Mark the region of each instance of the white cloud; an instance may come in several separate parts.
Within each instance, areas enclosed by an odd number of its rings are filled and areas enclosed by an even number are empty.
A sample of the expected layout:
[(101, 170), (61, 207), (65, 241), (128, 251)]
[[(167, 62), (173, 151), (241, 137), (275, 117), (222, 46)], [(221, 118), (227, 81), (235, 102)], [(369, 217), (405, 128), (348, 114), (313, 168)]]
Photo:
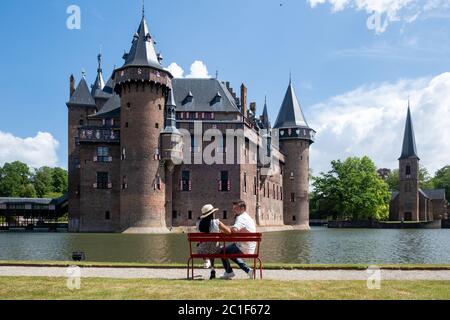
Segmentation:
[(56, 150), (60, 143), (49, 133), (40, 132), (34, 137), (23, 138), (17, 137), (10, 133), (0, 132), (0, 166), (7, 162), (22, 161), (32, 167), (51, 166), (56, 166), (58, 161)]
[(183, 78), (184, 74), (184, 71), (177, 63), (173, 62), (175, 63), (171, 63), (166, 70), (168, 70), (174, 77), (175, 78)]
[[(202, 61), (196, 60), (191, 65), (190, 70), (190, 74), (186, 75), (185, 79), (186, 78), (211, 78), (208, 71), (206, 64)], [(183, 78), (184, 76), (184, 70), (177, 63), (173, 62), (169, 66), (166, 70), (170, 71), (175, 78)]]
[(312, 149), (312, 166), (315, 174), (329, 170), (331, 160), (344, 159), (350, 156), (362, 156), (367, 155), (373, 159), (378, 167), (397, 168), (398, 164), (397, 160), (401, 152), (406, 115), (408, 94), (410, 95), (412, 114), (415, 130), (418, 152), (423, 164), (432, 172), (450, 163), (450, 96), (450, 73), (444, 73), (432, 78), (408, 79), (395, 82), (363, 86), (310, 107), (310, 125), (317, 130), (317, 140)]
[(313, 8), (319, 5), (327, 3), (331, 5), (333, 12), (338, 12), (349, 8), (358, 11), (364, 11), (371, 15), (367, 21), (367, 25), (369, 29), (373, 30), (377, 33), (383, 33), (392, 22), (401, 21), (405, 23), (411, 23), (417, 20), (420, 15), (429, 13), (435, 11), (440, 12), (450, 8), (450, 0), (307, 0), (311, 7)]
[(193, 64), (192, 64), (190, 69), (191, 73), (185, 77), (188, 78), (210, 78), (212, 77), (208, 74), (208, 70), (205, 64), (201, 61), (196, 60)]

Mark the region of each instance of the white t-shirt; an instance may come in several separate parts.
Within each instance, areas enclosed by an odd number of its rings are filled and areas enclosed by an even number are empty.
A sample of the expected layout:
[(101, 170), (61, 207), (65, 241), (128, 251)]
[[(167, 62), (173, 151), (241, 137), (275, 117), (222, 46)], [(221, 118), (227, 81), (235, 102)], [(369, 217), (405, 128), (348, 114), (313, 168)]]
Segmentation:
[[(249, 213), (244, 212), (236, 218), (235, 224), (234, 224), (233, 228), (237, 229), (237, 232), (244, 233), (256, 233), (256, 225), (254, 221), (248, 214)], [(237, 243), (237, 245), (244, 254), (254, 254), (256, 249), (256, 242), (243, 242), (241, 243)]]

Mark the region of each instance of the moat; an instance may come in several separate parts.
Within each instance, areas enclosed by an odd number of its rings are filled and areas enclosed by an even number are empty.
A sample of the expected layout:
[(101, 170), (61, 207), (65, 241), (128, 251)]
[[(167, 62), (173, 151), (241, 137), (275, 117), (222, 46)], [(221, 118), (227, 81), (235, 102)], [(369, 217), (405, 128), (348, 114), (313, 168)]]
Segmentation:
[[(294, 231), (267, 233), (263, 235), (262, 256), (264, 262), (319, 264), (351, 263), (368, 264), (399, 264), (406, 263), (429, 264), (450, 264), (450, 230), (387, 230), (355, 229), (333, 230), (315, 226), (311, 231)], [(84, 251), (88, 261), (102, 262), (185, 263), (188, 253), (186, 234), (160, 235), (89, 234), (49, 233), (20, 233), (0, 232), (0, 260), (52, 260), (65, 261), (70, 260), (72, 251)]]

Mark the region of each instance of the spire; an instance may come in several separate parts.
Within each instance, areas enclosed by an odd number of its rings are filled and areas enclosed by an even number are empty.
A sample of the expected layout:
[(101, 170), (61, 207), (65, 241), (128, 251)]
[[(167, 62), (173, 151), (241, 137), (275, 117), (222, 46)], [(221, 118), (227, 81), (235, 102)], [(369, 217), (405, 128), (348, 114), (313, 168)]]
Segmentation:
[(283, 102), (275, 124), (274, 128), (278, 129), (283, 128), (309, 127), (306, 121), (299, 102), (295, 93), (292, 83), (291, 79)]
[(98, 63), (97, 76), (95, 81), (92, 87), (91, 93), (94, 98), (98, 96), (103, 90), (105, 86), (105, 82), (103, 77), (101, 63), (102, 65), (102, 55), (100, 52), (99, 55), (97, 57)]
[(271, 125), (270, 122), (268, 114), (267, 101), (267, 95), (265, 98), (265, 102), (262, 117), (262, 122), (263, 126), (265, 129), (269, 129)]
[(175, 133), (179, 134), (179, 132), (177, 128), (176, 127), (176, 104), (173, 91), (171, 89), (168, 95), (165, 107), (166, 107), (166, 112), (165, 127), (163, 133), (166, 134), (171, 134)]
[(144, 20), (145, 16), (145, 0), (142, 0), (142, 17)]
[(150, 34), (145, 17), (145, 8), (143, 3), (142, 18), (138, 29), (133, 38), (132, 45), (129, 52), (124, 54), (124, 58), (125, 62), (124, 66), (133, 66), (152, 67), (161, 70), (163, 70), (159, 59), (154, 46), (155, 42)]
[(410, 106), (410, 102), (408, 100), (408, 107), (406, 123), (405, 128), (404, 137), (401, 156), (399, 160), (412, 158), (416, 158), (419, 159), (417, 152), (413, 124), (411, 114)]

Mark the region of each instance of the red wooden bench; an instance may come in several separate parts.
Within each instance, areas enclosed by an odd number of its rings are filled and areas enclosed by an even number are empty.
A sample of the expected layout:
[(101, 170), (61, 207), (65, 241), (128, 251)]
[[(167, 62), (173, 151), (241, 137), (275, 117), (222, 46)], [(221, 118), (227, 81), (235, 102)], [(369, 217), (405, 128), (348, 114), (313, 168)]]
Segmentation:
[[(188, 238), (190, 250), (190, 256), (188, 261), (187, 276), (188, 279), (194, 279), (194, 259), (238, 259), (236, 258), (245, 259), (253, 259), (254, 280), (256, 277), (256, 261), (259, 261), (259, 268), (260, 278), (263, 279), (262, 266), (262, 262), (259, 256), (260, 254), (260, 246), (262, 239), (262, 233), (235, 233), (231, 235), (227, 235), (222, 233), (189, 233)], [(220, 243), (225, 249), (228, 244), (239, 242), (256, 242), (256, 249), (254, 254), (229, 254), (225, 252), (217, 254), (202, 254), (196, 253), (193, 249), (193, 244), (200, 243), (210, 243), (208, 242), (216, 243)]]

